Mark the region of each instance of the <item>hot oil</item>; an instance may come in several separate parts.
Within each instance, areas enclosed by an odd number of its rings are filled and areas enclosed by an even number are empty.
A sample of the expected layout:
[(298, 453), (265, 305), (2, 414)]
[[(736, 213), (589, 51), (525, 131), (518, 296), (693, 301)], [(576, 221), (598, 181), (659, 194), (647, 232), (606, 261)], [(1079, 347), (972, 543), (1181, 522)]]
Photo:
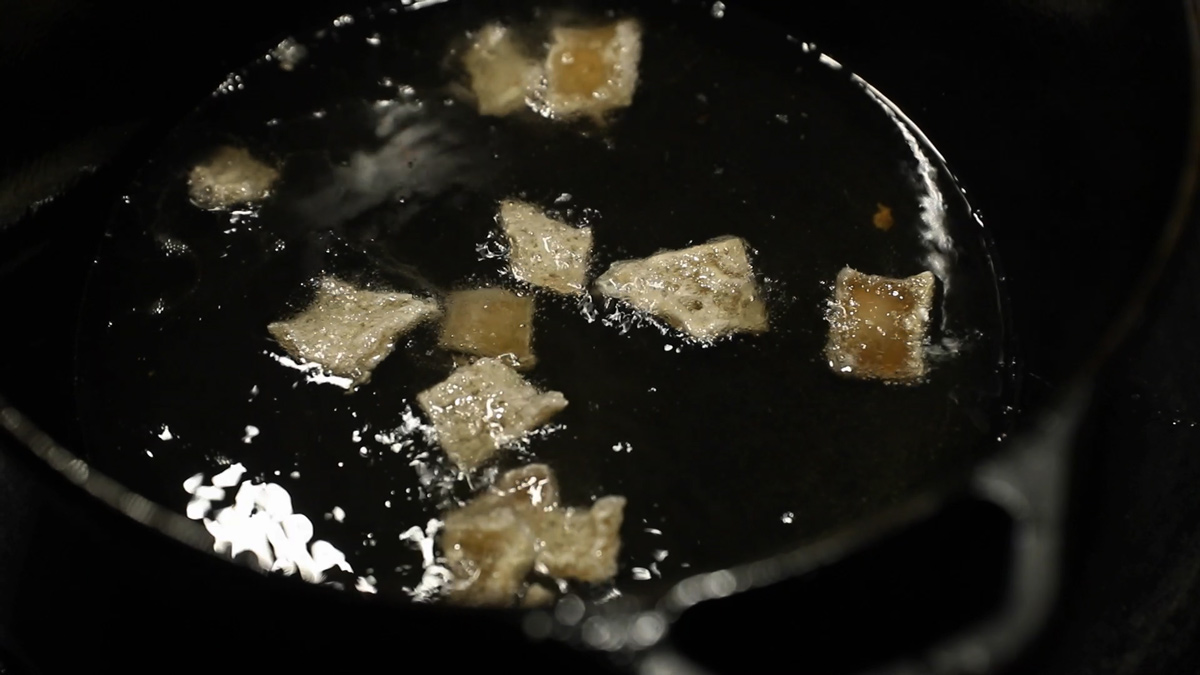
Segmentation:
[[(1012, 373), (1001, 296), (987, 236), (933, 150), (877, 92), (814, 48), (736, 9), (637, 3), (613, 11), (643, 23), (641, 74), (632, 106), (601, 121), (550, 121), (530, 110), (503, 118), (481, 117), (462, 95), (454, 53), (468, 32), (498, 18), (520, 26), (534, 46), (548, 23), (567, 17), (606, 20), (599, 9), (455, 2), (415, 11), (383, 9), (346, 18), (290, 45), (304, 47), (300, 61), (263, 58), (227, 82), (167, 139), (117, 211), (95, 270), (80, 332), (79, 393), (93, 464), (153, 499), (183, 510), (185, 478), (241, 461), (251, 478), (279, 483), (315, 525), (315, 538), (331, 541), (384, 594), (416, 588), (430, 559), (418, 550), (429, 521), (478, 490), (500, 469), (544, 461), (558, 473), (565, 504), (582, 506), (609, 493), (627, 496), (620, 574), (615, 583), (624, 594), (656, 593), (685, 576), (771, 555), (830, 533), (951, 479), (989, 452), (1002, 432)], [(265, 326), (304, 307), (320, 274), (335, 274), (355, 283), (438, 296), (455, 289), (497, 285), (534, 293), (508, 275), (494, 213), (499, 200), (514, 197), (537, 203), (571, 224), (592, 226), (595, 238), (591, 279), (615, 263), (734, 234), (748, 241), (770, 313), (770, 331), (701, 345), (617, 302), (537, 293), (532, 383), (564, 393), (571, 405), (546, 427), (476, 476), (460, 476), (430, 441), (413, 397), (448, 376), (453, 358), (436, 347), (437, 328), (428, 324), (405, 336), (365, 386), (351, 393), (281, 365)], [(835, 276), (843, 266), (900, 278), (929, 269), (939, 275), (928, 378), (913, 386), (844, 379), (824, 362), (825, 312)], [(264, 205), (231, 213), (201, 211), (188, 203), (185, 182), (190, 167), (219, 144), (243, 146), (282, 169), (282, 180)], [(881, 205), (891, 211), (892, 227), (875, 226)]]

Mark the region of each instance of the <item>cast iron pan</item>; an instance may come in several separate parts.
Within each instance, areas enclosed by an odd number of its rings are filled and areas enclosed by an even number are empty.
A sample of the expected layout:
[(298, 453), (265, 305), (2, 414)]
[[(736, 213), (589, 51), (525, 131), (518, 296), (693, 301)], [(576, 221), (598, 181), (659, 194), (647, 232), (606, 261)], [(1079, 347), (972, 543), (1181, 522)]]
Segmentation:
[[(563, 392), (572, 404), (552, 421), (565, 427), (500, 456), (502, 470), (539, 460), (556, 468), (567, 503), (588, 503), (601, 494), (627, 497), (624, 566), (663, 574), (619, 585), (625, 595), (658, 595), (685, 576), (770, 556), (902, 501), (964, 469), (995, 446), (1014, 384), (1000, 294), (985, 233), (943, 169), (929, 187), (896, 119), (854, 80), (778, 32), (763, 52), (740, 55), (773, 29), (726, 12), (638, 9), (646, 39), (638, 103), (602, 130), (589, 123), (552, 124), (536, 115), (497, 121), (452, 98), (439, 64), (458, 35), (496, 16), (510, 23), (535, 20), (524, 11), (448, 3), (331, 28), (293, 71), (265, 60), (178, 129), (125, 197), (89, 282), (79, 345), (81, 407), (91, 464), (157, 502), (184, 508), (183, 478), (235, 462), (291, 491), (297, 509), (315, 518), (341, 507), (350, 519), (323, 535), (379, 578), (384, 593), (418, 584), (422, 569), (391, 576), (381, 571), (420, 559), (398, 535), (439, 515), (446, 505), (438, 488), (464, 496), (483, 479), (458, 474), (419, 433), (398, 453), (390, 448), (417, 393), (443, 380), (453, 368), (432, 327), (417, 331), (353, 394), (280, 366), (264, 326), (307, 305), (310, 281), (322, 273), (419, 294), (498, 284), (529, 292), (503, 274), (507, 259), (487, 254), (497, 201), (516, 194), (594, 227), (594, 267), (735, 233), (753, 245), (773, 325), (766, 335), (725, 340), (705, 347), (638, 321), (631, 311), (599, 299), (536, 294), (534, 384)], [(935, 358), (932, 374), (918, 387), (841, 379), (824, 361), (825, 300), (842, 265), (901, 278), (929, 267), (929, 257), (948, 266), (930, 340), (960, 352)], [(187, 169), (221, 142), (247, 144), (286, 167), (274, 200), (253, 214), (199, 211), (185, 195)], [(890, 205), (897, 224), (885, 233), (870, 222), (879, 202)], [(919, 203), (929, 190), (946, 207), (926, 214)], [(925, 245), (943, 226), (954, 244)]]
[[(1065, 444), (1086, 395), (1087, 378), (1078, 379), (1027, 439), (997, 453), (1023, 401), (1015, 385), (1022, 362), (1009, 333), (1007, 289), (992, 242), (936, 152), (889, 101), (823, 54), (802, 30), (782, 31), (738, 6), (603, 6), (636, 13), (648, 30), (638, 102), (606, 128), (483, 119), (447, 92), (439, 62), (456, 33), (495, 15), (537, 21), (522, 3), (486, 9), (463, 2), (356, 14), (309, 41), (310, 59), (291, 73), (260, 60), (161, 140), (114, 208), (88, 284), (79, 331), (79, 399), (85, 464), (38, 437), (29, 419), (8, 407), (6, 425), (58, 469), (134, 517), (204, 549), (207, 535), (181, 517), (183, 478), (238, 460), (257, 478), (284, 483), (313, 520), (337, 506), (350, 514), (345, 523), (318, 523), (319, 535), (347, 551), (356, 566), (374, 570), (415, 555), (396, 535), (439, 514), (436, 501), (397, 494), (417, 485), (408, 457), (356, 439), (397, 426), (404, 403), (449, 372), (428, 331), (417, 334), (357, 393), (304, 384), (270, 358), (264, 325), (304, 304), (306, 281), (332, 271), (365, 283), (436, 292), (481, 283), (512, 283), (474, 249), (488, 239), (495, 200), (515, 193), (547, 205), (569, 192), (562, 215), (597, 228), (599, 265), (732, 233), (752, 241), (773, 316), (770, 334), (701, 348), (644, 325), (586, 320), (594, 308), (540, 298), (536, 383), (565, 392), (574, 405), (559, 418), (566, 428), (501, 458), (502, 467), (543, 460), (558, 471), (567, 503), (582, 504), (603, 493), (629, 497), (618, 599), (607, 589), (576, 588), (553, 612), (525, 617), (525, 630), (611, 651), (637, 652), (645, 670), (682, 668), (658, 645), (669, 620), (701, 601), (764, 585), (833, 561), (903, 524), (933, 514), (954, 494), (998, 504), (1014, 524), (1013, 580), (997, 620), (932, 654), (936, 669), (956, 670), (979, 648), (1006, 659), (1036, 626), (1051, 594)], [(939, 254), (950, 264), (940, 288), (933, 339), (950, 352), (921, 386), (895, 387), (837, 379), (820, 359), (827, 283), (844, 264), (897, 277), (917, 272)], [(201, 212), (186, 202), (182, 179), (191, 163), (221, 141), (245, 144), (287, 167), (277, 198), (252, 217)], [(386, 188), (339, 185), (338, 170), (360, 154), (390, 162), (388, 140), (408, 134), (422, 141), (406, 145)], [(931, 248), (920, 235), (929, 218), (920, 201), (932, 189), (942, 196), (953, 247)], [(401, 599), (421, 570), (411, 565), (391, 575), (375, 574), (384, 600)], [(899, 227), (883, 234), (869, 225), (876, 203), (892, 204)], [(1184, 213), (1180, 202), (1157, 254), (1161, 258)], [(1128, 313), (1104, 339), (1105, 351), (1128, 329)], [(1013, 293), (1014, 314), (1037, 299)], [(451, 488), (462, 498), (471, 488), (462, 480)], [(384, 116), (395, 129), (374, 134)], [(249, 424), (260, 434), (243, 444)]]

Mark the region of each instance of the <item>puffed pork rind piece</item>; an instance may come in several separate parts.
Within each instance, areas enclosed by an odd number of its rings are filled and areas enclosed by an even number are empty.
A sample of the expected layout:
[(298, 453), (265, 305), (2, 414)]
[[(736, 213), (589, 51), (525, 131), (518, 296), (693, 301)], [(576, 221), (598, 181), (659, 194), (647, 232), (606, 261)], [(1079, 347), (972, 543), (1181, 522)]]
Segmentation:
[(277, 169), (257, 159), (247, 149), (231, 146), (220, 146), (202, 162), (193, 167), (188, 176), (187, 184), (189, 198), (194, 205), (205, 210), (227, 210), (260, 202), (267, 198), (280, 175)]
[(489, 23), (476, 31), (473, 41), (462, 57), (463, 66), (469, 76), (479, 113), (486, 116), (505, 116), (526, 107), (528, 97), (542, 85), (544, 65), (525, 54), (509, 28), (497, 23)]
[(521, 590), (536, 558), (536, 538), (528, 521), (512, 508), (503, 506), (480, 510), (467, 508), (446, 514), (440, 540), (448, 568), (456, 581), (450, 586), (450, 600), (458, 605), (501, 607), (510, 605)]
[(468, 355), (501, 358), (518, 369), (525, 370), (534, 366), (536, 362), (532, 341), (535, 306), (533, 297), (523, 297), (502, 288), (481, 288), (453, 292), (448, 295), (438, 344), (446, 349)]
[(906, 278), (892, 278), (862, 273), (846, 266), (839, 272), (827, 314), (830, 327), (825, 353), (829, 366), (834, 372), (847, 377), (903, 383), (915, 382), (926, 375), (928, 367), (924, 352), (935, 289), (934, 275), (928, 271)]
[(593, 240), (591, 227), (577, 228), (550, 218), (537, 206), (517, 200), (506, 200), (500, 203), (498, 219), (508, 242), (510, 268), (514, 277), (529, 284), (562, 294), (571, 295), (585, 292)]
[(551, 33), (551, 43), (545, 66), (546, 88), (544, 92), (543, 114), (552, 118), (567, 119), (580, 116), (602, 118), (608, 111), (631, 106), (638, 81), (642, 34), (640, 24), (631, 18), (595, 27), (555, 27)]
[(418, 404), (433, 424), (439, 445), (460, 470), (470, 472), (489, 460), (500, 448), (522, 438), (548, 421), (569, 404), (562, 394), (554, 391), (542, 392), (522, 378), (518, 372), (498, 359), (482, 358), (472, 364), (458, 368), (443, 382), (417, 395)]
[(746, 241), (735, 237), (726, 237), (686, 249), (663, 252), (647, 258), (616, 263), (596, 281), (595, 287), (601, 295), (626, 301), (636, 309), (659, 318), (698, 341), (707, 342), (733, 333), (762, 333), (769, 329), (768, 312), (750, 261)]
[(425, 321), (438, 315), (440, 311), (437, 303), (407, 293), (374, 291), (358, 288), (335, 277), (325, 277), (319, 280), (314, 300), (306, 309), (289, 319), (268, 324), (268, 331), (291, 356), (306, 362), (319, 364), (329, 373), (352, 380), (355, 386), (368, 382), (375, 367), (394, 351), (398, 338)]
[(553, 592), (536, 583), (525, 586), (526, 578), (532, 570), (560, 578), (600, 584), (616, 576), (625, 498), (612, 496), (599, 499), (591, 508), (562, 508), (559, 503), (557, 480), (547, 465), (535, 464), (507, 472), (490, 488), (461, 508), (445, 514), (440, 544), (455, 581), (451, 586), (450, 599), (454, 603), (476, 606), (511, 606), (524, 589), (522, 605), (545, 604), (554, 598)]
[(618, 557), (621, 545), (620, 532), (626, 499), (617, 495), (599, 498), (590, 509), (569, 508), (550, 511), (544, 514), (537, 532), (539, 539), (539, 549), (534, 568), (552, 577), (570, 579), (591, 583), (600, 583), (614, 577), (618, 570)]

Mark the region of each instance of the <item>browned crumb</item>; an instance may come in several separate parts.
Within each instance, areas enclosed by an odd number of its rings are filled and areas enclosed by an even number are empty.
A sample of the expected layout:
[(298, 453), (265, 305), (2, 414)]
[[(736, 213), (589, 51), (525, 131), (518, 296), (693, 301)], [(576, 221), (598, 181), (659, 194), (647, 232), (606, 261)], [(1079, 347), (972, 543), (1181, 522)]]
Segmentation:
[(888, 231), (894, 226), (894, 220), (891, 208), (879, 202), (876, 213), (873, 216), (872, 221), (875, 227), (883, 231)]

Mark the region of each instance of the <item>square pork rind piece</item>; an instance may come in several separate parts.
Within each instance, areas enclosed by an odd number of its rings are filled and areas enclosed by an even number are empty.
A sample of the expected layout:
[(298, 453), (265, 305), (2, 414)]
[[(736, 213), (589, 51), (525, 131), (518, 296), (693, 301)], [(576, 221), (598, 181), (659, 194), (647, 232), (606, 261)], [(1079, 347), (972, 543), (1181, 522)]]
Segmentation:
[(524, 602), (546, 602), (553, 599), (553, 592), (535, 583), (525, 588), (526, 579), (531, 570), (561, 578), (600, 584), (616, 576), (625, 498), (612, 496), (599, 499), (591, 508), (562, 508), (559, 503), (557, 481), (547, 465), (535, 464), (507, 472), (490, 488), (461, 508), (445, 514), (440, 544), (455, 580), (451, 587), (451, 600), (459, 604), (482, 606), (510, 606), (524, 589)]
[(509, 28), (492, 22), (484, 26), (475, 33), (473, 42), (462, 57), (462, 63), (470, 78), (472, 88), (480, 114), (488, 116), (505, 116), (526, 107), (527, 97), (540, 86), (543, 74), (543, 65), (525, 54)]
[(440, 543), (455, 582), (451, 587), (451, 599), (458, 604), (481, 606), (507, 606), (522, 589), (525, 578), (534, 566), (537, 548), (536, 530), (540, 514), (558, 506), (558, 483), (547, 465), (534, 464), (506, 472), (493, 486), (459, 509), (445, 514)]
[(587, 283), (587, 276), (593, 240), (591, 227), (577, 228), (550, 218), (538, 206), (515, 200), (507, 200), (500, 203), (499, 221), (509, 243), (509, 262), (514, 277), (529, 284), (567, 295), (584, 293)]
[(290, 319), (269, 324), (268, 331), (291, 356), (307, 362), (320, 364), (329, 373), (352, 380), (356, 386), (368, 381), (374, 368), (394, 350), (397, 339), (424, 321), (438, 315), (439, 309), (435, 302), (404, 293), (363, 290), (331, 276), (320, 279), (314, 300), (304, 311)]
[(519, 511), (503, 504), (492, 504), (490, 508), (475, 508), (471, 505), (445, 516), (440, 541), (448, 567), (455, 580), (450, 586), (450, 599), (457, 605), (503, 607), (512, 604), (534, 564), (537, 541), (530, 523)]
[(700, 341), (710, 341), (728, 334), (765, 332), (769, 326), (767, 311), (750, 262), (746, 243), (741, 238), (729, 237), (681, 250), (664, 252), (644, 259), (616, 263), (596, 281), (596, 287), (601, 295), (626, 301), (635, 308), (664, 320), (673, 327)]
[(532, 345), (533, 322), (535, 307), (533, 297), (522, 297), (503, 288), (485, 288), (452, 292), (447, 299), (439, 342), (443, 348), (472, 356), (501, 357), (511, 365), (523, 370), (530, 368), (536, 363)]
[(552, 30), (551, 44), (546, 62), (545, 112), (549, 117), (566, 118), (583, 115), (599, 118), (609, 111), (631, 105), (638, 81), (638, 67), (641, 55), (641, 28), (637, 21), (629, 19), (598, 27), (558, 27)]
[(267, 198), (279, 176), (278, 170), (256, 159), (246, 149), (229, 146), (221, 146), (212, 152), (206, 159), (191, 170), (187, 182), (189, 197), (193, 204), (204, 210), (226, 210), (259, 202)]
[(600, 583), (614, 577), (618, 570), (618, 556), (621, 548), (620, 531), (626, 499), (617, 495), (599, 498), (590, 509), (573, 508), (559, 509), (543, 514), (540, 525), (536, 530), (539, 540), (539, 549), (534, 568), (553, 577), (570, 579), (591, 583)]
[(546, 422), (567, 406), (567, 399), (559, 392), (541, 392), (522, 378), (515, 370), (498, 359), (482, 358), (473, 364), (459, 368), (445, 381), (417, 395), (418, 403), (435, 428), (439, 444), (453, 462), (463, 471), (472, 471), (488, 460), (504, 445), (520, 439)]
[(834, 372), (848, 377), (896, 382), (913, 382), (924, 376), (928, 370), (924, 350), (935, 289), (935, 278), (929, 271), (905, 278), (892, 278), (861, 273), (846, 266), (837, 276), (834, 294), (827, 315), (830, 327), (825, 353), (830, 367)]

